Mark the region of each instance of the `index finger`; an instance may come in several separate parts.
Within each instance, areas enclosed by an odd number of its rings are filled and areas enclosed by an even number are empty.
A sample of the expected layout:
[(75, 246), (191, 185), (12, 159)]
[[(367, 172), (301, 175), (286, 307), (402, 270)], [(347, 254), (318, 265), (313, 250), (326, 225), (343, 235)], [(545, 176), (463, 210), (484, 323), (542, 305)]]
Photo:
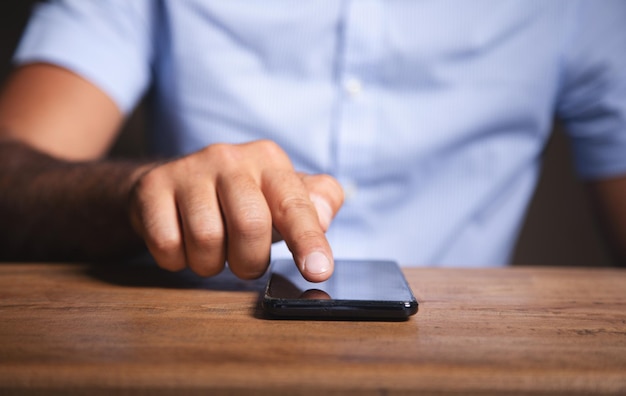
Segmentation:
[(323, 230), (315, 207), (301, 178), (292, 170), (275, 170), (261, 185), (270, 210), (275, 228), (282, 236), (293, 255), (295, 261), (305, 279), (314, 282), (320, 282), (329, 278), (332, 274), (334, 265), (332, 251)]

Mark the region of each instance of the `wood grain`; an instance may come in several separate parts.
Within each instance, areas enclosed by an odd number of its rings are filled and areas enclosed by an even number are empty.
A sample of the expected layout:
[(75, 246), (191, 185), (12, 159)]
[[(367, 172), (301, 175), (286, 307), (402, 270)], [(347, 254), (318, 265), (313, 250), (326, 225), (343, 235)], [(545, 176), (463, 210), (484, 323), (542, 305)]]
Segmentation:
[(407, 322), (293, 321), (265, 320), (257, 307), (264, 280), (241, 282), (228, 273), (207, 281), (187, 273), (169, 274), (150, 266), (99, 266), (76, 264), (0, 264), (0, 394), (228, 394), (253, 392), (257, 394), (461, 394), (626, 394), (626, 271), (615, 269), (510, 268), (500, 269), (406, 269), (406, 275), (420, 303), (420, 312)]

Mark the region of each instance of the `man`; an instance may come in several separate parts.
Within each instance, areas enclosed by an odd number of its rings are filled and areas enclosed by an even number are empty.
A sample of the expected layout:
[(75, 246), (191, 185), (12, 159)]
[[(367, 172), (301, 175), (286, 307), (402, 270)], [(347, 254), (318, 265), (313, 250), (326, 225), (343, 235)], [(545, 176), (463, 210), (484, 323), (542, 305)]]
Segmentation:
[[(506, 264), (537, 176), (540, 158), (555, 113), (564, 121), (571, 136), (579, 170), (599, 203), (618, 246), (626, 250), (626, 78), (626, 29), (623, 23), (626, 5), (622, 1), (479, 1), (470, 3), (450, 1), (361, 1), (265, 2), (262, 6), (242, 1), (65, 1), (39, 6), (15, 57), (20, 66), (9, 80), (0, 101), (0, 151), (1, 213), (6, 225), (0, 243), (7, 257), (34, 259), (94, 259), (134, 253), (145, 244), (160, 266), (174, 271), (187, 267), (204, 276), (217, 274), (227, 260), (235, 275), (254, 279), (266, 270), (272, 240), (284, 239), (306, 279), (322, 281), (332, 274), (333, 256), (395, 259), (406, 265), (499, 265)], [(149, 163), (116, 163), (102, 159), (125, 116), (149, 88), (153, 106), (152, 149), (162, 160)], [(286, 254), (283, 248), (275, 247), (273, 255)]]

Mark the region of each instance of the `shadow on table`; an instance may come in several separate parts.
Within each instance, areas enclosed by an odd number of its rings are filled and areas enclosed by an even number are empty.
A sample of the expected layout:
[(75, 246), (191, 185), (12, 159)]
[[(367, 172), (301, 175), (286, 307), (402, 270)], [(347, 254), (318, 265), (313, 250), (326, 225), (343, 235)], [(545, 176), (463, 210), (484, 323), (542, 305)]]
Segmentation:
[(128, 262), (104, 263), (90, 265), (86, 269), (87, 275), (102, 281), (112, 284), (131, 287), (153, 287), (183, 289), (206, 289), (224, 291), (256, 291), (260, 292), (264, 289), (268, 278), (268, 273), (256, 280), (244, 280), (237, 278), (227, 267), (218, 275), (207, 278), (200, 277), (190, 270), (184, 270), (177, 272), (172, 272), (159, 268), (150, 257)]

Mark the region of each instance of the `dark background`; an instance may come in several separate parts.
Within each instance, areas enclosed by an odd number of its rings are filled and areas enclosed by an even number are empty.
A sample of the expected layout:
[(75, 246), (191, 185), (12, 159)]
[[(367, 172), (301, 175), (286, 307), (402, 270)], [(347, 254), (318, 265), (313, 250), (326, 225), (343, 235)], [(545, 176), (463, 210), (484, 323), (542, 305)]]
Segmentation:
[[(567, 140), (560, 128), (556, 127), (547, 147), (544, 166), (538, 188), (530, 207), (526, 221), (515, 251), (513, 262), (517, 264), (547, 265), (598, 266), (613, 265), (603, 240), (599, 236), (597, 227), (592, 216), (589, 202), (580, 183), (573, 172)], [(10, 59), (35, 0), (1, 0), (0, 5), (0, 81), (4, 81), (11, 68)], [(138, 156), (143, 153), (143, 123), (142, 118), (144, 113), (141, 109), (132, 116), (112, 152), (113, 156), (126, 157)]]

